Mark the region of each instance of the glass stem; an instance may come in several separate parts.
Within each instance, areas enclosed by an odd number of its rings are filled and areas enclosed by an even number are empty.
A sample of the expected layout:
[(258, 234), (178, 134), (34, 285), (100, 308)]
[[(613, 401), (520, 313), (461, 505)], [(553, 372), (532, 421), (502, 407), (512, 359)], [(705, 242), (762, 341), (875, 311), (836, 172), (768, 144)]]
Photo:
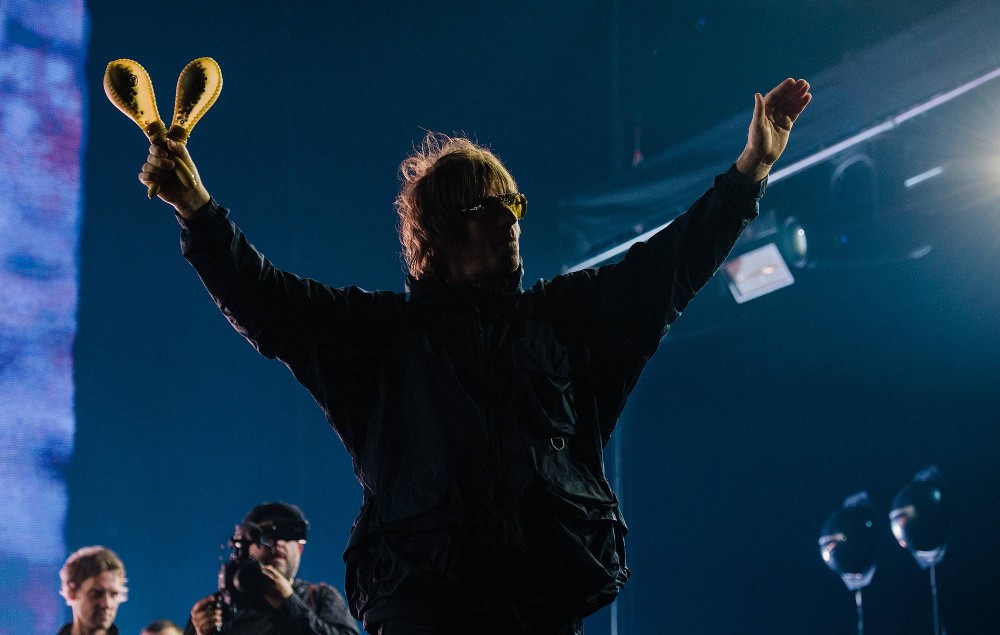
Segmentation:
[(863, 635), (864, 631), (863, 609), (862, 594), (862, 590), (858, 588), (855, 592), (855, 596), (857, 611), (857, 629), (858, 635)]
[(933, 631), (934, 635), (941, 635), (939, 614), (938, 597), (936, 577), (936, 565), (932, 565), (930, 568), (930, 584), (932, 596), (933, 626)]

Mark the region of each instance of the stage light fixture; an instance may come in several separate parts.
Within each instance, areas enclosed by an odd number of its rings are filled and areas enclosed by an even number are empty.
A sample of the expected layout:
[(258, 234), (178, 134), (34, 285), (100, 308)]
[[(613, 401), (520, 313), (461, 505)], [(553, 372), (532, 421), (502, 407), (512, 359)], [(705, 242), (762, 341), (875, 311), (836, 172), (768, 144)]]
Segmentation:
[(782, 252), (789, 260), (791, 265), (796, 268), (804, 268), (808, 263), (809, 255), (809, 246), (808, 235), (804, 226), (794, 217), (789, 217), (784, 222), (782, 229), (781, 237), (783, 244)]
[(795, 280), (774, 242), (760, 247), (756, 248), (726, 262), (724, 268), (730, 291), (738, 304), (742, 304), (748, 301), (793, 284)]
[(779, 221), (775, 210), (768, 210), (749, 226), (737, 245), (735, 251), (736, 255), (727, 260), (722, 267), (723, 275), (730, 292), (737, 303), (742, 304), (795, 283), (791, 268), (802, 269), (809, 261), (809, 244), (806, 229), (793, 215)]

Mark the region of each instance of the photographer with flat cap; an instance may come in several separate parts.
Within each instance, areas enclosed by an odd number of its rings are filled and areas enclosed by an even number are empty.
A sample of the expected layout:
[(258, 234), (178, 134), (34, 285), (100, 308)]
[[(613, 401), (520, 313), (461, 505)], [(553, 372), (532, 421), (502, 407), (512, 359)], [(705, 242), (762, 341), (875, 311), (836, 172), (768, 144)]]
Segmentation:
[(268, 502), (255, 506), (237, 527), (231, 540), (233, 551), (231, 559), (220, 570), (218, 592), (201, 599), (191, 608), (191, 617), (185, 629), (185, 635), (207, 635), (218, 632), (253, 635), (281, 634), (358, 635), (359, 631), (341, 594), (330, 585), (314, 584), (296, 578), (306, 540), (307, 520), (298, 506), (281, 502)]

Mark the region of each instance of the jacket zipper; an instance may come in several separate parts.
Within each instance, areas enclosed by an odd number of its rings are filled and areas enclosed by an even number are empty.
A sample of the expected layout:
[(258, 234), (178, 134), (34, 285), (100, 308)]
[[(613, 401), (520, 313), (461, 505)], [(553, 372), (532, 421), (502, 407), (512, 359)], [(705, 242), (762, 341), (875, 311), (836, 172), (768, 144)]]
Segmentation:
[[(496, 424), (493, 394), (491, 390), (489, 371), (489, 356), (490, 350), (485, 325), (480, 306), (476, 305), (476, 317), (479, 334), (480, 356), (480, 378), (482, 389), (481, 393), (483, 402), (482, 410), (493, 460), (492, 481), (495, 502), (506, 506), (506, 500), (502, 486), (502, 471), (501, 456), (498, 431), (496, 429)], [(507, 530), (503, 529), (505, 535)]]

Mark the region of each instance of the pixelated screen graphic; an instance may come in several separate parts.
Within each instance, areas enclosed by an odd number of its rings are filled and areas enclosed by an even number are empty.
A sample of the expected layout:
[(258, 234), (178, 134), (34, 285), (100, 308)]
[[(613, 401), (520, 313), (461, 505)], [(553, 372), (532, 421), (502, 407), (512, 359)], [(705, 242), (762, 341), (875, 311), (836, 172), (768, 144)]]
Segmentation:
[(81, 204), (81, 156), (83, 137), (83, 70), (87, 24), (83, 0), (4, 0), (0, 5), (0, 509), (0, 634), (55, 633), (67, 612), (59, 591), (58, 571), (66, 555), (63, 526), (67, 510), (67, 491), (63, 472), (72, 452), (74, 433), (72, 354), (76, 325), (78, 278), (77, 254)]

